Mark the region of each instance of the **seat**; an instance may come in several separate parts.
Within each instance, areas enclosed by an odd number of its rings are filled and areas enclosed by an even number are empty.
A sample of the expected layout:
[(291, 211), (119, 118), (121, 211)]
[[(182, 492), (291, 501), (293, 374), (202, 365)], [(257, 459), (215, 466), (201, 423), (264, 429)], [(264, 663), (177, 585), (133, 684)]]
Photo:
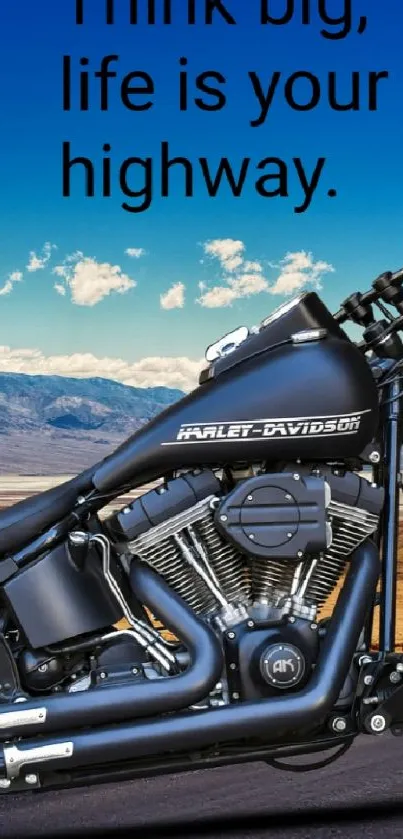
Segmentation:
[(0, 558), (20, 550), (44, 531), (66, 516), (72, 510), (79, 495), (84, 494), (93, 489), (92, 478), (97, 466), (95, 466), (69, 481), (56, 487), (17, 503), (8, 508), (0, 511)]

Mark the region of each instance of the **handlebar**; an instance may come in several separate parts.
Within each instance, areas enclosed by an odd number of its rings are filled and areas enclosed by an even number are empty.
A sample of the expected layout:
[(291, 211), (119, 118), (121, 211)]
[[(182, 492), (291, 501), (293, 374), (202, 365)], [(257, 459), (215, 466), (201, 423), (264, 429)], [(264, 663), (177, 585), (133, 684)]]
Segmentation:
[[(403, 356), (403, 344), (396, 332), (403, 330), (403, 268), (395, 272), (385, 272), (373, 281), (371, 289), (366, 293), (356, 292), (349, 296), (343, 303), (340, 309), (333, 317), (340, 324), (350, 321), (365, 329), (363, 343), (358, 346), (365, 351), (372, 349), (381, 357), (398, 358)], [(374, 318), (373, 305), (377, 306), (386, 319), (378, 321)], [(398, 316), (394, 317), (385, 304), (392, 306), (397, 310)]]
[(400, 315), (403, 315), (403, 268), (395, 272), (386, 272), (380, 275), (372, 284), (372, 288), (366, 293), (357, 292), (345, 300), (340, 309), (334, 316), (335, 320), (340, 324), (350, 319), (362, 326), (366, 326), (373, 321), (371, 306), (382, 301), (397, 308)]

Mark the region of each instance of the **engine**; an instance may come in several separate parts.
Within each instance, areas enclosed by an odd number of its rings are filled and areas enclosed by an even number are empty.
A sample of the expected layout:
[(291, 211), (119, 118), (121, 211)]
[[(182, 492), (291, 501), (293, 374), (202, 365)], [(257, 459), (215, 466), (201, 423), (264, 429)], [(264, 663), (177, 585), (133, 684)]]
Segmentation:
[[(103, 530), (94, 535), (76, 531), (33, 568), (39, 579), (30, 577), (30, 594), (43, 590), (43, 580), (54, 562), (66, 593), (73, 569), (97, 569), (98, 590), (94, 586), (94, 577), (88, 578), (89, 607), (101, 590), (115, 601), (115, 611), (103, 611), (105, 627), (115, 623), (112, 616), (124, 613), (130, 628), (94, 633), (95, 627), (81, 626), (80, 639), (74, 641), (70, 626), (60, 629), (60, 624), (25, 624), (28, 647), (18, 632), (6, 635), (24, 688), (33, 694), (65, 690), (73, 692), (134, 679), (166, 678), (189, 666), (188, 651), (176, 638), (171, 649), (164, 632), (144, 620), (144, 613), (134, 614), (125, 591), (125, 573), (133, 560), (149, 564), (201, 618), (208, 622), (220, 639), (225, 664), (221, 679), (201, 707), (207, 707), (275, 695), (282, 691), (300, 690), (308, 681), (318, 656), (324, 629), (319, 623), (321, 609), (339, 582), (349, 558), (358, 545), (377, 530), (384, 492), (355, 473), (335, 467), (292, 463), (272, 472), (256, 467), (241, 472), (204, 469), (184, 472), (144, 495), (103, 522)], [(10, 661), (9, 693), (17, 690), (14, 664)], [(88, 610), (74, 615), (75, 625), (82, 613), (87, 620)], [(27, 611), (21, 610), (19, 619), (27, 621)], [(14, 613), (18, 613), (18, 600), (14, 594)], [(69, 602), (76, 603), (76, 587)]]
[(109, 528), (115, 540), (126, 541), (126, 556), (135, 556), (151, 565), (193, 609), (223, 631), (247, 619), (254, 621), (280, 620), (286, 616), (313, 622), (344, 572), (348, 558), (361, 542), (376, 531), (383, 502), (383, 491), (357, 474), (324, 467), (293, 465), (282, 472), (268, 473), (235, 479), (229, 491), (227, 480), (209, 470), (186, 473), (138, 499), (110, 521)]

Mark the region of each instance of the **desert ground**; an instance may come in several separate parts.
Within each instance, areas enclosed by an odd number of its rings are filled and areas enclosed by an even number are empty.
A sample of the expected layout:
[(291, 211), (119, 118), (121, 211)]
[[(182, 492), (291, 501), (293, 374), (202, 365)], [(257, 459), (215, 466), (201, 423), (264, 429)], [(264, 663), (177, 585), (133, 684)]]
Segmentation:
[[(42, 492), (66, 481), (73, 477), (72, 475), (45, 476), (21, 475), (6, 474), (8, 475), (0, 475), (0, 509), (5, 508), (37, 493)], [(397, 635), (396, 641), (398, 649), (403, 649), (403, 514), (399, 527), (399, 559), (398, 592)], [(140, 488), (125, 496), (115, 500), (104, 512), (106, 515), (111, 511), (120, 507), (153, 486), (149, 486)], [(338, 586), (322, 611), (321, 616), (325, 616), (331, 613), (339, 590)], [(375, 621), (373, 637), (374, 646), (377, 646), (378, 631), (377, 614), (375, 614)], [(403, 499), (400, 506), (403, 512)]]

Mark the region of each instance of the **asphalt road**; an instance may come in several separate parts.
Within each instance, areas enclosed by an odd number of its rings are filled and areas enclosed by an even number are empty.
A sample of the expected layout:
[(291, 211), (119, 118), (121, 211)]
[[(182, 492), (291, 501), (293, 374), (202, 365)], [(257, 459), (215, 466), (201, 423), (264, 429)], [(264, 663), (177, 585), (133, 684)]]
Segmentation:
[(313, 835), (315, 839), (391, 837), (403, 836), (403, 741), (386, 735), (378, 738), (363, 737), (356, 742), (348, 753), (336, 763), (322, 770), (301, 774), (279, 772), (262, 764), (217, 769), (104, 786), (41, 794), (29, 793), (19, 796), (0, 797), (0, 836), (25, 838), (34, 836), (57, 837), (59, 833), (82, 831), (90, 838), (94, 831), (117, 836), (124, 832), (133, 839), (159, 839), (209, 836), (218, 839), (231, 836), (250, 838), (265, 836), (292, 839), (301, 839)]

